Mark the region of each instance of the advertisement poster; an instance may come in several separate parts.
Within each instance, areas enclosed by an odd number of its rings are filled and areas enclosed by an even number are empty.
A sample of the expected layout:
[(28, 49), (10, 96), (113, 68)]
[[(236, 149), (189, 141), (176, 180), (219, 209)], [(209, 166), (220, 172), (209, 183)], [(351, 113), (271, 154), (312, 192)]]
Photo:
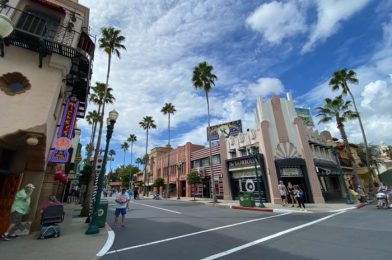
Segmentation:
[[(241, 120), (236, 120), (238, 121), (233, 121), (213, 126), (210, 127), (210, 131), (207, 130), (208, 141), (213, 141), (218, 140), (222, 135), (225, 139), (231, 136), (236, 136), (240, 133), (242, 132), (242, 124)], [(209, 136), (208, 132), (210, 132)]]

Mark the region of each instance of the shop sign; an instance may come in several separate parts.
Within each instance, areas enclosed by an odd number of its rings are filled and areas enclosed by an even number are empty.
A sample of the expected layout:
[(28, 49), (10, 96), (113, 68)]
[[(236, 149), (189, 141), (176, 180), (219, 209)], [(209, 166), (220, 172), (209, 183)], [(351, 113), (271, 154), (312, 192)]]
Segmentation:
[(280, 173), (281, 177), (303, 177), (302, 171), (298, 168), (282, 168)]
[(68, 150), (72, 145), (72, 141), (71, 141), (77, 113), (79, 102), (76, 97), (70, 97), (67, 101), (62, 117), (60, 125), (55, 139), (53, 144), (54, 150), (51, 151), (49, 155), (49, 162), (56, 163), (64, 163), (68, 162), (70, 154)]
[(208, 129), (207, 127), (207, 139), (211, 141), (218, 140), (222, 135), (224, 138), (228, 138), (231, 136), (236, 136), (240, 134), (238, 133), (242, 133), (242, 121), (240, 120), (235, 120), (237, 121), (233, 121), (217, 125), (212, 126)]
[(234, 161), (229, 162), (229, 170), (232, 169), (240, 168), (245, 167), (254, 166), (254, 160), (250, 158), (244, 158), (246, 159), (242, 159)]

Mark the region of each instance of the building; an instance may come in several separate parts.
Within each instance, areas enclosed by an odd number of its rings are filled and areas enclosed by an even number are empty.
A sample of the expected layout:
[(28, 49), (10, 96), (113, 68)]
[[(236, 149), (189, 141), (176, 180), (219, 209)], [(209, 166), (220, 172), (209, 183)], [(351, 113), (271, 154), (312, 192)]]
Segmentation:
[[(3, 2), (0, 6), (0, 30), (3, 34), (0, 43), (1, 56), (0, 61), (0, 120), (2, 124), (0, 132), (0, 232), (4, 231), (9, 223), (9, 209), (16, 192), (28, 183), (33, 183), (36, 187), (32, 197), (31, 209), (28, 217), (33, 223), (32, 228), (38, 228), (40, 206), (50, 195), (58, 193), (63, 187), (55, 178), (56, 172), (64, 175), (69, 168), (74, 125), (77, 117), (82, 119), (86, 110), (90, 81), (91, 69), (95, 46), (89, 35), (89, 9), (79, 4), (77, 0), (12, 0)], [(13, 30), (6, 32), (8, 24)]]
[(261, 196), (264, 201), (275, 203), (281, 203), (281, 199), (277, 187), (280, 180), (286, 184), (298, 185), (303, 189), (305, 202), (318, 203), (324, 202), (312, 152), (306, 133), (306, 128), (301, 119), (297, 116), (291, 94), (289, 92), (286, 99), (274, 96), (267, 100), (258, 99), (255, 112), (257, 129), (248, 130), (248, 132), (239, 134), (238, 137), (231, 137), (225, 141), (226, 153), (228, 158), (226, 162), (230, 187), (229, 195), (234, 199), (238, 199), (240, 191), (253, 191), (256, 195), (258, 194), (257, 185), (255, 188), (256, 168), (258, 171), (258, 176), (261, 176), (260, 181)]

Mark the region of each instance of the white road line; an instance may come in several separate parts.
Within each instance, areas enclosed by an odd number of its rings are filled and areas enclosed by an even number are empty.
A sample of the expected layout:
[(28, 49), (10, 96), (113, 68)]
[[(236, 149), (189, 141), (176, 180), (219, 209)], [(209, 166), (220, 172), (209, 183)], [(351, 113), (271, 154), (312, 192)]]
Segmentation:
[(343, 209), (338, 209), (329, 211), (327, 211), (331, 213), (345, 211), (355, 209), (356, 209), (358, 208), (354, 206), (352, 207), (345, 208)]
[(162, 208), (149, 205), (135, 202), (129, 202), (131, 203), (141, 205), (148, 207), (154, 208), (170, 212), (178, 214), (182, 214), (181, 212), (170, 210)]
[(105, 244), (102, 248), (96, 255), (96, 256), (100, 257), (106, 254), (113, 244), (115, 238), (115, 234), (114, 231), (110, 230), (108, 232), (108, 236), (107, 240)]
[(219, 258), (236, 252), (244, 249), (261, 243), (286, 234), (303, 228), (307, 227), (325, 220), (346, 212), (347, 211), (341, 211), (336, 213), (316, 220), (293, 228), (288, 229), (260, 239), (254, 241), (237, 247), (231, 249), (205, 258), (200, 259), (202, 260), (211, 260)]
[(284, 213), (282, 214), (276, 215), (262, 218), (254, 219), (246, 221), (228, 225), (223, 226), (201, 231), (196, 232), (179, 236), (165, 239), (151, 242), (121, 249), (110, 251), (106, 254), (110, 254), (123, 251), (130, 250), (138, 248), (156, 244), (174, 240), (177, 239), (188, 237), (200, 234), (218, 230), (228, 228), (235, 226), (241, 225), (254, 222), (263, 220), (277, 217), (290, 214), (291, 213)]

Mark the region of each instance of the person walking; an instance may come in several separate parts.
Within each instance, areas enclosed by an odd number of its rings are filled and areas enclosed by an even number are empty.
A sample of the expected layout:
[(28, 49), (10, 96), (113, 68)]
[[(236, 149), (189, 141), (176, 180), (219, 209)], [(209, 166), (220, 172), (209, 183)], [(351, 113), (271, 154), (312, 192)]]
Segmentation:
[(118, 218), (121, 213), (122, 216), (122, 225), (120, 226), (124, 227), (125, 225), (125, 216), (127, 209), (127, 203), (128, 203), (130, 199), (126, 189), (124, 187), (121, 192), (116, 195), (116, 197), (115, 201), (117, 204), (115, 211), (115, 221), (114, 226), (116, 227), (118, 223)]
[(296, 207), (302, 208), (302, 206), (304, 210), (306, 210), (305, 205), (303, 199), (303, 194), (304, 196), (302, 189), (298, 186), (300, 185), (294, 185), (294, 196), (298, 202), (298, 206)]
[(287, 204), (287, 193), (288, 195), (287, 189), (283, 182), (284, 181), (280, 181), (278, 185), (278, 189), (282, 200), (282, 206), (286, 206)]
[(294, 190), (293, 186), (291, 182), (288, 182), (287, 188), (290, 199), (290, 201), (292, 205), (292, 207), (295, 207), (295, 204), (297, 204), (297, 202), (294, 195)]
[(15, 233), (17, 229), (22, 229), (26, 228), (22, 225), (22, 217), (28, 214), (30, 206), (31, 200), (31, 196), (35, 188), (34, 184), (28, 184), (22, 189), (16, 193), (16, 196), (11, 208), (11, 223), (6, 232), (0, 236), (2, 240), (8, 241), (12, 238), (16, 238)]

